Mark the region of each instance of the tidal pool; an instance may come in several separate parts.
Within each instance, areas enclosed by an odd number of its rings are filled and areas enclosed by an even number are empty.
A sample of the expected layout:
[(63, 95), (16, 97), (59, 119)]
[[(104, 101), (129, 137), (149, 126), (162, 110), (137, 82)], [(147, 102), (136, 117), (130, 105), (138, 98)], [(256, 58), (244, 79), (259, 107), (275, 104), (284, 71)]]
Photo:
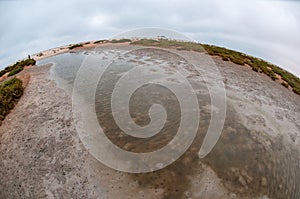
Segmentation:
[[(227, 91), (227, 110), (225, 123), (221, 137), (209, 155), (202, 159), (199, 158), (198, 154), (211, 118), (211, 101), (206, 82), (185, 60), (163, 51), (144, 48), (135, 50), (123, 55), (124, 49), (105, 48), (95, 51), (79, 51), (59, 55), (39, 61), (38, 66), (52, 61), (51, 77), (56, 81), (58, 85), (71, 95), (76, 74), (87, 56), (101, 56), (102, 60), (116, 58), (106, 69), (98, 83), (95, 98), (95, 109), (98, 121), (110, 141), (124, 150), (137, 153), (145, 153), (159, 149), (169, 143), (176, 134), (179, 127), (181, 116), (180, 105), (177, 98), (168, 88), (155, 84), (147, 84), (137, 89), (131, 97), (129, 105), (130, 114), (135, 123), (143, 127), (150, 123), (149, 110), (153, 104), (159, 104), (163, 106), (167, 114), (167, 119), (160, 133), (146, 139), (136, 138), (127, 134), (118, 127), (112, 113), (111, 98), (116, 83), (123, 75), (135, 66), (144, 67), (146, 72), (154, 72), (159, 69), (163, 69), (164, 73), (171, 75), (175, 70), (184, 71), (187, 78), (196, 92), (201, 113), (197, 134), (191, 146), (180, 158), (166, 168), (151, 173), (128, 174), (133, 181), (137, 181), (139, 186), (158, 190), (164, 189), (163, 198), (216, 198), (271, 198), (278, 199), (287, 198), (296, 199), (300, 198), (300, 167), (299, 136), (300, 132), (299, 115), (300, 100), (291, 100), (288, 104), (283, 104), (285, 91), (275, 86), (270, 92), (278, 92), (277, 96), (270, 97), (268, 91), (264, 90), (260, 86), (273, 86), (273, 82), (268, 83), (269, 79), (255, 80), (260, 77), (238, 66), (219, 61), (217, 63), (223, 76)], [(203, 185), (201, 176), (205, 176), (205, 166), (210, 167), (216, 174), (227, 191), (220, 190), (223, 195), (217, 194), (218, 190), (203, 189)], [(176, 79), (171, 78), (162, 80), (176, 83)], [(288, 99), (300, 97), (289, 93)], [(86, 86), (85, 90), (78, 91), (84, 97)], [(199, 54), (199, 62), (201, 62), (201, 56), (208, 56), (203, 54)], [(285, 129), (275, 128), (284, 125)], [(206, 183), (214, 185), (213, 180)], [(286, 117), (286, 111), (291, 111)], [(249, 80), (248, 84), (242, 83)], [(282, 117), (274, 117), (275, 114)], [(257, 100), (252, 99), (257, 96)], [(263, 97), (264, 102), (260, 101)]]

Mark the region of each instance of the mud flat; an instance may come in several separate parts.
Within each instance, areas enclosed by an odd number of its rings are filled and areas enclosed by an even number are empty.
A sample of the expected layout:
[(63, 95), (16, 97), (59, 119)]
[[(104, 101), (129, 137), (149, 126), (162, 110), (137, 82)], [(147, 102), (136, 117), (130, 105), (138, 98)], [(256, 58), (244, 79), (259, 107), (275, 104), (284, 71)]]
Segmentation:
[[(88, 49), (77, 49), (72, 53), (62, 54), (43, 60), (36, 66), (23, 71), (23, 75), (30, 74), (30, 80), (19, 103), (6, 118), (0, 128), (0, 198), (179, 198), (224, 199), (237, 198), (246, 199), (289, 198), (296, 199), (300, 197), (300, 97), (262, 74), (256, 73), (248, 68), (213, 58), (221, 73), (226, 87), (228, 107), (225, 124), (221, 138), (211, 153), (203, 159), (199, 159), (198, 152), (207, 129), (211, 111), (208, 92), (204, 82), (189, 65), (179, 58), (163, 52), (159, 48), (137, 50), (141, 47), (124, 44), (109, 44), (95, 51)], [(116, 171), (107, 167), (95, 159), (82, 144), (77, 133), (72, 111), (71, 91), (76, 73), (83, 59), (90, 54), (99, 55), (106, 59), (111, 55), (121, 55), (121, 51), (136, 50), (130, 54), (136, 57), (120, 57), (145, 66), (161, 64), (167, 73), (184, 66), (188, 72), (187, 76), (197, 91), (201, 113), (200, 125), (195, 141), (184, 155), (170, 166), (155, 172), (143, 174), (130, 174)], [(148, 98), (166, 105), (166, 109), (172, 113), (168, 123), (162, 134), (147, 142), (147, 146), (138, 140), (133, 140), (125, 135), (119, 130), (110, 114), (110, 101), (107, 95), (115, 82), (113, 74), (121, 74), (118, 68), (111, 67), (107, 72), (102, 85), (97, 91), (99, 108), (96, 109), (101, 126), (106, 127), (106, 135), (117, 145), (129, 151), (148, 151), (153, 148), (158, 148), (170, 141), (174, 133), (178, 119), (176, 98), (162, 88), (149, 86), (137, 92), (133, 99), (133, 110), (138, 114), (132, 114), (137, 123), (144, 124), (150, 119), (146, 115)], [(186, 56), (199, 59), (199, 65), (208, 70), (209, 64), (204, 64), (206, 53), (179, 51)], [(157, 91), (169, 97), (155, 96)], [(134, 106), (142, 101), (144, 106)], [(133, 147), (135, 143), (138, 147)]]

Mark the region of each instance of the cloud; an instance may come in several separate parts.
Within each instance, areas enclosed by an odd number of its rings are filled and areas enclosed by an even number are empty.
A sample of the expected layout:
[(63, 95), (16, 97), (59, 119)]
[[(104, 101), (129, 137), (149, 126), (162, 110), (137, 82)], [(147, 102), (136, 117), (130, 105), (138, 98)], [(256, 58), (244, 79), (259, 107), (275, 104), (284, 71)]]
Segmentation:
[(296, 1), (272, 1), (268, 0), (260, 1), (256, 0), (252, 1), (248, 0), (244, 1), (234, 0), (223, 1), (217, 0), (189, 0), (183, 1), (175, 0), (165, 1), (153, 0), (135, 1), (131, 0), (125, 1), (117, 0), (103, 1), (93, 0), (81, 1), (77, 0), (71, 1), (47, 1), (29, 0), (27, 1), (0, 1), (0, 26), (4, 28), (0, 32), (0, 68), (12, 63), (30, 54), (62, 45), (83, 41), (106, 38), (127, 30), (140, 27), (159, 27), (173, 29), (183, 33), (199, 42), (219, 45), (248, 53), (268, 60), (300, 76), (300, 40), (300, 3)]

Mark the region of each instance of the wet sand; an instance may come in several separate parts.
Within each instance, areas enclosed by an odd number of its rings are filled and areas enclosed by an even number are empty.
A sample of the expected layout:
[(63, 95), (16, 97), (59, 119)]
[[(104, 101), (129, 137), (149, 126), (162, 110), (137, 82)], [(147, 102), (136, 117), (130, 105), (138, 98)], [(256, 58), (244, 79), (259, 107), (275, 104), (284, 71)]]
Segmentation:
[[(300, 193), (299, 180), (300, 158), (299, 154), (300, 142), (300, 97), (262, 74), (256, 73), (246, 67), (240, 66), (214, 58), (223, 76), (227, 91), (228, 109), (224, 130), (220, 140), (212, 152), (205, 158), (200, 160), (197, 153), (201, 144), (210, 114), (210, 110), (205, 108), (205, 104), (200, 105), (204, 112), (200, 124), (199, 133), (191, 147), (181, 158), (171, 165), (159, 171), (145, 174), (129, 174), (116, 171), (109, 168), (100, 163), (89, 154), (82, 144), (78, 136), (72, 116), (71, 97), (67, 87), (67, 83), (52, 80), (55, 70), (49, 64), (24, 70), (20, 75), (30, 74), (30, 80), (21, 99), (17, 105), (6, 118), (0, 128), (0, 198), (199, 198), (203, 199), (215, 198), (240, 198), (244, 199), (263, 198), (298, 198)], [(107, 45), (104, 49), (134, 49), (137, 47), (121, 44)], [(209, 101), (204, 89), (200, 86), (199, 96), (205, 101)], [(199, 57), (199, 61), (203, 60), (204, 53), (182, 52)], [(190, 76), (199, 86), (196, 74)], [(75, 53), (81, 53), (87, 49), (76, 49)], [(118, 143), (126, 148), (126, 142)], [(114, 126), (107, 122), (106, 126)], [(103, 121), (110, 121), (105, 117)]]

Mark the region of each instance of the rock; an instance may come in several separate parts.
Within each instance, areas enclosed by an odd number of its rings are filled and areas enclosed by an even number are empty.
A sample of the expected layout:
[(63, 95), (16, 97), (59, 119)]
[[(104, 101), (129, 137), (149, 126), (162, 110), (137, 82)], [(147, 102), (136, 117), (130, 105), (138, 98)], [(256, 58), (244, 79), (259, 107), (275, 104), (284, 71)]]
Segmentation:
[(229, 195), (231, 199), (236, 199), (237, 197), (238, 196), (234, 193), (230, 193), (230, 195)]
[(71, 125), (71, 121), (70, 120), (66, 120), (65, 123), (67, 127), (70, 127)]
[(266, 185), (267, 187), (267, 179), (264, 177), (262, 177), (261, 181), (261, 185), (265, 187)]
[(131, 143), (126, 143), (123, 148), (123, 149), (128, 150), (130, 150), (133, 146), (133, 144)]
[(188, 199), (189, 198), (192, 196), (191, 192), (187, 191), (186, 190), (185, 195)]
[(246, 171), (242, 171), (241, 174), (245, 179), (248, 184), (252, 182), (253, 178), (251, 176), (250, 177)]
[(247, 183), (245, 179), (241, 176), (239, 176), (238, 180), (241, 185), (245, 187), (246, 185), (247, 187)]

